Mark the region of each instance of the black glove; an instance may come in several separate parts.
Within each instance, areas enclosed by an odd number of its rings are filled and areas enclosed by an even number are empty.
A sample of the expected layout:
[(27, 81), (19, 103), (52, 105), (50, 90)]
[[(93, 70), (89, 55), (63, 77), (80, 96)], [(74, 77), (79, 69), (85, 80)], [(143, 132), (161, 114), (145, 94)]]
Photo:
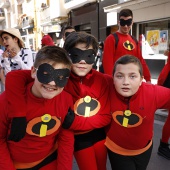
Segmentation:
[(63, 123), (62, 126), (64, 129), (69, 129), (73, 122), (75, 117), (75, 113), (70, 109), (69, 108), (67, 115), (66, 115)]
[(18, 142), (23, 138), (24, 138), (26, 132), (26, 128), (27, 124), (26, 117), (14, 117), (12, 120), (10, 135), (9, 134), (8, 140), (15, 141), (13, 142)]

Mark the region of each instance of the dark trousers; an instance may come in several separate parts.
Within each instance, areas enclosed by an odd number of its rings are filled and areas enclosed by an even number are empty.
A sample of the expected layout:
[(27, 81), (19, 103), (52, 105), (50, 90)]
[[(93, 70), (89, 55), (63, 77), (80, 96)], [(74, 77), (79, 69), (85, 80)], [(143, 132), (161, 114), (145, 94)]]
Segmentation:
[(108, 149), (108, 153), (110, 162), (111, 164), (112, 170), (146, 170), (148, 164), (151, 156), (153, 145), (152, 143), (152, 145), (148, 150), (143, 153), (139, 155), (133, 156), (126, 156), (117, 154), (113, 152)]

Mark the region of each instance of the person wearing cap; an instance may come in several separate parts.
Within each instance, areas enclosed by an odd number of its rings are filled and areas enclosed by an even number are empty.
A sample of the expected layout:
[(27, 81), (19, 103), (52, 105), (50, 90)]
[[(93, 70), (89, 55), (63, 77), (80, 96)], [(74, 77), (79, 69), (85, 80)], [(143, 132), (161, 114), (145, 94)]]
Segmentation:
[[(22, 39), (21, 35), (18, 29), (12, 28), (6, 28), (8, 29), (0, 30), (0, 44), (4, 46), (5, 48), (5, 50), (2, 55), (1, 61), (0, 61), (2, 66), (1, 73), (5, 77), (8, 72), (15, 70), (31, 70), (31, 68), (33, 65), (33, 59), (32, 52), (30, 49), (24, 48), (24, 43)], [(26, 129), (26, 121), (25, 117), (19, 116), (14, 114), (12, 110), (9, 115), (12, 119), (11, 125), (12, 127), (16, 127), (16, 129), (10, 131), (10, 139), (14, 141), (14, 137), (19, 138), (20, 138), (23, 136)], [(4, 86), (5, 84), (5, 79), (4, 81)], [(11, 104), (10, 102), (9, 105)]]
[(47, 46), (54, 46), (55, 45), (51, 37), (49, 36), (51, 35), (46, 34), (48, 35), (44, 35), (41, 41), (41, 43), (42, 47)]
[(24, 48), (24, 43), (22, 39), (21, 35), (18, 29), (12, 28), (6, 28), (8, 29), (0, 30), (0, 44), (4, 46), (5, 48), (5, 50), (2, 55), (1, 62), (4, 73), (5, 77), (7, 73), (13, 70), (30, 70), (33, 65), (32, 51), (29, 49)]

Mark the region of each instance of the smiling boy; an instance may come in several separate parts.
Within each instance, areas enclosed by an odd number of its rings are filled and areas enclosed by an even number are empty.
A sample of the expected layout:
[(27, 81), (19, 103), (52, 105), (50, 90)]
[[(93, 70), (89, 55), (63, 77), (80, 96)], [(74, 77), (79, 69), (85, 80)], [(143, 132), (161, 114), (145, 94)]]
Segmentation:
[[(71, 62), (65, 50), (55, 46), (49, 46), (43, 48), (38, 52), (33, 66), (31, 70), (31, 77), (35, 80), (26, 86), (25, 94), (25, 98), (27, 105), (22, 106), (22, 104), (18, 103), (19, 107), (24, 110), (26, 121), (26, 130), (23, 139), (17, 138), (14, 134), (15, 140), (11, 140), (11, 133), (9, 136), (9, 131), (15, 132), (20, 126), (19, 122), (20, 118), (17, 117), (13, 118), (9, 109), (10, 103), (7, 102), (7, 95), (5, 91), (0, 97), (0, 135), (0, 169), (7, 170), (18, 170), (22, 169), (41, 170), (70, 170), (72, 167), (72, 161), (74, 137), (72, 131), (62, 129), (61, 126), (68, 111), (68, 110), (72, 105), (72, 97), (67, 92), (63, 91), (64, 87), (66, 84), (70, 74)], [(24, 128), (19, 130), (23, 132)], [(19, 73), (21, 71), (15, 71)]]

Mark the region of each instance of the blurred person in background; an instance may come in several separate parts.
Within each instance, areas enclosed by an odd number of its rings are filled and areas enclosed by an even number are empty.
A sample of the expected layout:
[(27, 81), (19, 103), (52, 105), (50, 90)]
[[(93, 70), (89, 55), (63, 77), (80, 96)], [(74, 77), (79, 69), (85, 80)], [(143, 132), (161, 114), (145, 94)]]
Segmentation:
[(112, 75), (113, 66), (114, 66), (116, 60), (120, 58), (122, 56), (126, 54), (133, 55), (139, 59), (142, 64), (144, 72), (144, 79), (148, 82), (150, 83), (151, 81), (151, 77), (149, 69), (145, 61), (142, 56), (140, 44), (138, 42), (135, 37), (131, 36), (129, 33), (132, 27), (133, 23), (133, 14), (131, 10), (129, 9), (122, 9), (119, 14), (119, 18), (118, 22), (119, 28), (117, 32), (109, 35), (106, 39), (104, 43), (103, 62), (104, 73), (111, 75)]
[[(160, 144), (158, 150), (158, 154), (163, 157), (169, 160), (170, 160), (170, 150), (169, 146), (168, 141), (170, 137), (170, 110), (168, 110), (169, 113), (165, 123), (162, 130), (162, 137), (160, 141)], [(162, 70), (158, 78), (158, 82), (157, 84), (165, 87), (170, 88), (170, 43), (169, 45), (169, 49), (167, 49), (164, 53), (165, 56), (168, 56), (167, 62), (163, 69)]]
[[(21, 70), (27, 69), (25, 70), (30, 70), (33, 65), (33, 59), (32, 52), (30, 49), (24, 48), (24, 42), (18, 29), (12, 28), (6, 28), (8, 29), (0, 30), (0, 44), (4, 46), (5, 48), (5, 50), (2, 55), (1, 60), (1, 68), (2, 66), (1, 72), (1, 76), (5, 78), (6, 74), (11, 71), (14, 70), (18, 70), (23, 69)], [(3, 81), (3, 85), (5, 84), (5, 80), (4, 80)]]

